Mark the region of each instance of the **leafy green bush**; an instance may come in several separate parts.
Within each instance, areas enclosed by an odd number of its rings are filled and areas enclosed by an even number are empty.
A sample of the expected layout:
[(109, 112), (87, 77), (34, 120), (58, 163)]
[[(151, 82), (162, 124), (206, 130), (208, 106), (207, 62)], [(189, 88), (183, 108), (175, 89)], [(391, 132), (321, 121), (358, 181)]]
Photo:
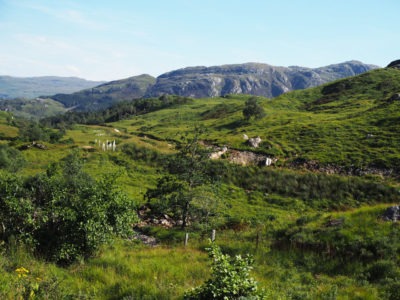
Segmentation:
[(256, 97), (252, 97), (245, 102), (245, 106), (242, 112), (245, 119), (245, 120), (249, 120), (253, 117), (256, 119), (262, 119), (266, 114), (263, 108), (260, 104), (257, 103), (257, 99)]
[(373, 282), (377, 282), (381, 280), (388, 279), (388, 278), (395, 279), (400, 276), (400, 271), (395, 261), (396, 260), (378, 260), (370, 265), (367, 270), (367, 277), (369, 281)]
[(212, 260), (212, 271), (211, 278), (202, 285), (186, 293), (183, 299), (193, 300), (224, 299), (263, 299), (263, 297), (257, 290), (257, 284), (255, 280), (249, 276), (252, 269), (253, 259), (249, 256), (243, 257), (239, 255), (232, 258), (227, 254), (223, 254), (218, 246), (214, 244), (209, 248), (207, 249)]
[(37, 253), (45, 258), (62, 264), (69, 263), (80, 257), (84, 258), (93, 255), (101, 244), (108, 241), (113, 235), (125, 236), (131, 233), (131, 228), (136, 219), (133, 202), (116, 186), (114, 174), (105, 176), (98, 182), (82, 170), (82, 162), (76, 152), (66, 157), (61, 173), (54, 167), (45, 174), (41, 174), (25, 179), (9, 174), (3, 174), (0, 183), (0, 216), (1, 224), (0, 239), (8, 242), (13, 235), (22, 242), (30, 245)]
[(22, 155), (18, 150), (8, 146), (8, 145), (4, 144), (0, 145), (0, 167), (1, 169), (5, 169), (12, 172), (15, 172), (22, 168), (26, 163), (26, 162)]

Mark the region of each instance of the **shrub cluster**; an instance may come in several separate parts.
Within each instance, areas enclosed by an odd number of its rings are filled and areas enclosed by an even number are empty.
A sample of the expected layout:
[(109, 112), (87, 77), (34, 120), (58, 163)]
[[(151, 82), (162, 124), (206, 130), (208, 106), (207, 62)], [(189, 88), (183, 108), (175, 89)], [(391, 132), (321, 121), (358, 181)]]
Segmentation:
[(273, 169), (265, 169), (235, 166), (228, 166), (230, 170), (224, 173), (225, 179), (234, 184), (247, 190), (253, 190), (260, 191), (264, 193), (273, 193), (288, 197), (300, 198), (312, 207), (319, 208), (339, 208), (345, 206), (356, 206), (362, 203), (391, 202), (395, 202), (399, 200), (399, 194), (397, 189), (388, 185), (359, 177), (347, 177), (314, 173), (301, 173), (289, 171)]
[(15, 239), (32, 247), (37, 254), (45, 258), (62, 264), (69, 263), (80, 257), (84, 258), (93, 254), (101, 244), (107, 241), (114, 235), (128, 235), (131, 231), (131, 227), (136, 218), (133, 203), (116, 187), (115, 176), (105, 176), (98, 182), (82, 170), (82, 162), (79, 158), (77, 152), (66, 157), (63, 166), (55, 165), (48, 169), (46, 174), (41, 174), (27, 178), (23, 178), (7, 173), (0, 173), (0, 239), (6, 242)]
[(232, 258), (227, 254), (223, 254), (218, 246), (212, 245), (208, 250), (212, 263), (212, 271), (211, 278), (202, 285), (186, 293), (184, 299), (191, 300), (222, 299), (263, 299), (263, 297), (257, 289), (257, 282), (250, 276), (250, 272), (252, 269), (253, 259), (249, 256), (243, 257), (239, 255)]

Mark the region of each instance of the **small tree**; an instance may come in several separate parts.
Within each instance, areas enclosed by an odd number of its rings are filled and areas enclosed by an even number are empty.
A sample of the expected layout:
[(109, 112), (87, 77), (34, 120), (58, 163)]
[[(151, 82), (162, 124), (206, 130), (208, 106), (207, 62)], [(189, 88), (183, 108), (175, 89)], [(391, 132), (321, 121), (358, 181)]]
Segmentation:
[(201, 128), (196, 127), (193, 137), (186, 136), (182, 137), (182, 142), (177, 145), (178, 153), (168, 161), (166, 168), (169, 173), (160, 178), (155, 189), (149, 189), (145, 196), (149, 202), (154, 199), (152, 207), (155, 211), (162, 213), (171, 213), (176, 220), (182, 221), (182, 228), (186, 227), (191, 217), (198, 211), (199, 207), (193, 204), (199, 204), (199, 199), (206, 197), (213, 197), (205, 191), (207, 190), (206, 184), (210, 182), (211, 178), (207, 173), (206, 169), (209, 158), (209, 151), (200, 145), (200, 136), (205, 131)]
[(249, 120), (253, 117), (256, 119), (260, 119), (264, 117), (265, 117), (266, 114), (263, 108), (259, 103), (258, 105), (257, 98), (255, 97), (251, 97), (245, 102), (245, 106), (242, 112), (243, 112), (244, 119), (248, 121)]
[(53, 164), (46, 174), (39, 174), (25, 179), (9, 173), (0, 172), (0, 240), (8, 241), (12, 237), (32, 247), (38, 254), (46, 259), (55, 261), (62, 264), (68, 264), (81, 257), (85, 258), (94, 254), (103, 242), (110, 241), (113, 236), (127, 236), (131, 234), (133, 224), (136, 220), (135, 207), (134, 202), (125, 195), (117, 186), (115, 173), (105, 176), (101, 180), (96, 180), (82, 170), (83, 164), (78, 152), (75, 152), (67, 157), (59, 169)]
[(209, 256), (212, 260), (211, 274), (211, 278), (202, 285), (186, 293), (183, 299), (192, 300), (198, 300), (219, 299), (223, 300), (228, 299), (263, 299), (263, 297), (257, 290), (257, 282), (249, 276), (252, 269), (253, 259), (249, 256), (243, 257), (239, 255), (232, 258), (227, 254), (223, 254), (218, 246), (213, 244), (210, 249), (208, 247)]

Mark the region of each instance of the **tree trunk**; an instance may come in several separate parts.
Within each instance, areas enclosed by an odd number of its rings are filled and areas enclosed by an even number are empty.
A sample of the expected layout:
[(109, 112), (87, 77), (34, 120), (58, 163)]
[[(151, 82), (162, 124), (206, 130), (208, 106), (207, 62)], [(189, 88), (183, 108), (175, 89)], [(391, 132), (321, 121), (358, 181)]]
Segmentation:
[(186, 201), (183, 208), (182, 213), (182, 224), (181, 228), (183, 229), (186, 228), (187, 224), (188, 215), (189, 207), (189, 201)]

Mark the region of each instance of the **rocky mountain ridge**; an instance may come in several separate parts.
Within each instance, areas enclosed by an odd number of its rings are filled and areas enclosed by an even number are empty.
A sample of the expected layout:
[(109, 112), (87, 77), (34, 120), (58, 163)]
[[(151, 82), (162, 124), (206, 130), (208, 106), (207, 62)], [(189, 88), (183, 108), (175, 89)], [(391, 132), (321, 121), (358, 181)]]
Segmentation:
[(276, 97), (283, 93), (293, 90), (303, 89), (320, 85), (335, 80), (346, 77), (357, 75), (378, 67), (377, 66), (365, 64), (358, 61), (350, 61), (318, 68), (309, 68), (296, 66), (286, 67), (277, 67), (266, 64), (252, 63), (206, 67), (190, 67), (173, 71), (160, 75), (157, 79), (155, 84), (146, 92), (145, 97), (152, 97), (159, 96), (163, 94), (174, 94), (182, 96), (197, 98), (222, 96), (228, 94), (250, 94), (268, 97)]
[(215, 97), (231, 94), (249, 94), (273, 98), (289, 91), (303, 89), (316, 86), (342, 78), (357, 75), (379, 67), (356, 61), (350, 61), (318, 68), (309, 68), (297, 66), (282, 67), (259, 63), (236, 64), (207, 67), (189, 67), (165, 73), (156, 78), (146, 74), (100, 84), (72, 93), (59, 93), (49, 98), (63, 104), (66, 108), (80, 111), (97, 110), (109, 107), (119, 101), (143, 98), (158, 97), (165, 94), (196, 98)]

